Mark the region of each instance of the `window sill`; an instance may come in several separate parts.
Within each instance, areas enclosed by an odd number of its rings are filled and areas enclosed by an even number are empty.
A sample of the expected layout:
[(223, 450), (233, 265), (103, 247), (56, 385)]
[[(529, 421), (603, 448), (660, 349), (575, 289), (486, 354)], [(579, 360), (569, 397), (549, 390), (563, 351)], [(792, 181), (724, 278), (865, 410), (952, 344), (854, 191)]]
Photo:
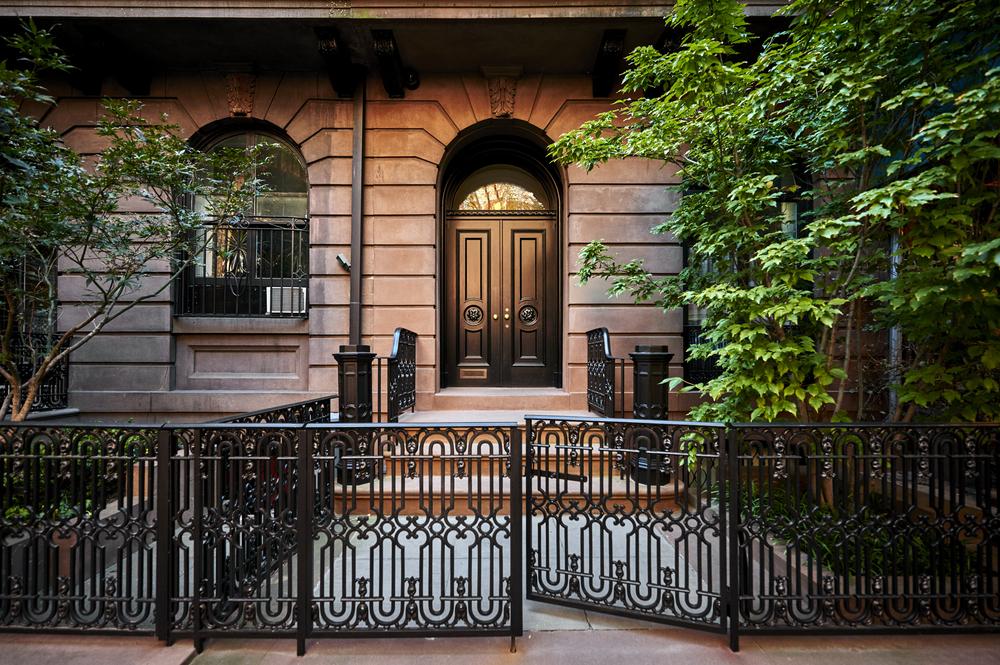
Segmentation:
[(309, 330), (309, 320), (304, 318), (250, 317), (223, 317), (205, 316), (185, 317), (173, 317), (173, 332), (180, 334), (189, 333), (193, 334), (216, 333), (296, 333), (307, 334)]

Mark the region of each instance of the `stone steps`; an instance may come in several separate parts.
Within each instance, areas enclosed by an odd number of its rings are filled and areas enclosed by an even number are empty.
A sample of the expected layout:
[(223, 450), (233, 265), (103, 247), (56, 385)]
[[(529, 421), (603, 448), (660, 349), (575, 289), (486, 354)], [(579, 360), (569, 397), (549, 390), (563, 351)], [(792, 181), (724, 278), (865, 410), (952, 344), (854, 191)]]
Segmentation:
[(563, 390), (555, 388), (446, 388), (432, 395), (424, 396), (423, 403), (418, 406), (418, 412), (451, 411), (469, 412), (474, 411), (519, 411), (523, 412), (540, 411), (572, 411), (582, 406), (575, 403), (574, 397), (579, 398)]

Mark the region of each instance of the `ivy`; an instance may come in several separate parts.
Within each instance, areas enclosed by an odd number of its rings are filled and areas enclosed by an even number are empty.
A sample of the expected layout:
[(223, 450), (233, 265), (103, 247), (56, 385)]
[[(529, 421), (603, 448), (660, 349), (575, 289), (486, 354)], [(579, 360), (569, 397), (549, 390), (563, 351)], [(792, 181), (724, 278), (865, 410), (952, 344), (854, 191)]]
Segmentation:
[[(563, 136), (549, 148), (555, 159), (590, 169), (611, 159), (642, 157), (676, 164), (686, 191), (678, 206), (653, 232), (671, 233), (690, 248), (690, 267), (675, 276), (653, 277), (639, 261), (616, 262), (599, 240), (580, 251), (580, 280), (610, 279), (612, 292), (657, 303), (666, 310), (693, 305), (705, 310), (705, 342), (688, 350), (693, 358), (713, 358), (723, 371), (717, 379), (688, 387), (711, 398), (693, 410), (692, 417), (709, 420), (934, 419), (988, 421), (1000, 419), (1000, 220), (1000, 41), (996, 37), (1000, 6), (986, 0), (896, 2), (892, 0), (794, 0), (784, 12), (788, 26), (752, 50), (744, 4), (736, 0), (679, 0), (665, 23), (684, 34), (678, 49), (664, 53), (642, 46), (629, 55), (621, 99), (613, 109)], [(783, 204), (800, 203), (798, 235), (785, 234)], [(895, 331), (904, 344), (888, 347), (889, 331)]]

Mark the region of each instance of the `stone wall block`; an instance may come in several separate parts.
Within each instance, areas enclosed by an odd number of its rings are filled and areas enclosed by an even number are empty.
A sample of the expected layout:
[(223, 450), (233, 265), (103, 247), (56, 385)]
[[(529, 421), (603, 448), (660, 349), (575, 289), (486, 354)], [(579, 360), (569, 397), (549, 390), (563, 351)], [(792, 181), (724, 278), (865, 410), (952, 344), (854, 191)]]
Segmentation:
[(403, 100), (381, 101), (369, 102), (366, 111), (366, 127), (373, 129), (423, 129), (445, 146), (458, 134), (458, 128), (439, 103), (435, 101), (416, 101), (409, 97)]

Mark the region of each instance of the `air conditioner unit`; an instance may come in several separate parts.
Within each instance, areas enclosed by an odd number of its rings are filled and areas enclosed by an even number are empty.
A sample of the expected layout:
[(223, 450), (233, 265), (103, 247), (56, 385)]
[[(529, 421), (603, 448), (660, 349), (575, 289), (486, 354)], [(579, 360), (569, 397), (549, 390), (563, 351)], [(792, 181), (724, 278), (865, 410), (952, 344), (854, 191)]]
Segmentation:
[(306, 313), (307, 299), (307, 289), (303, 287), (278, 286), (266, 288), (266, 313), (270, 315), (279, 315), (302, 314)]

